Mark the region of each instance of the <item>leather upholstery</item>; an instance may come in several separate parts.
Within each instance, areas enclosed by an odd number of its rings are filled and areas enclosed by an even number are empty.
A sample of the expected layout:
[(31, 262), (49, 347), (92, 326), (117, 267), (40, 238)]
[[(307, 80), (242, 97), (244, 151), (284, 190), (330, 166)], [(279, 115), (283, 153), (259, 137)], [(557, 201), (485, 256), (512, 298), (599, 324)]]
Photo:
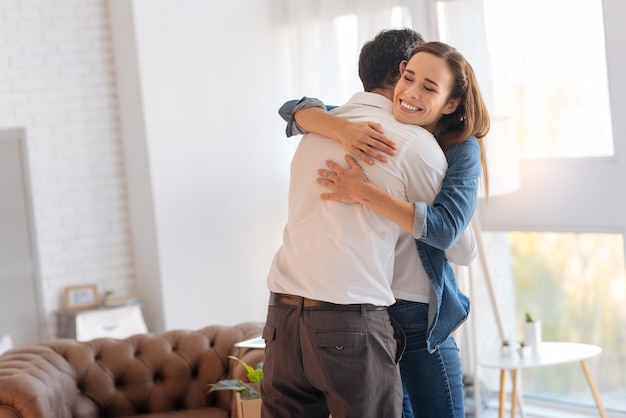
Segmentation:
[(0, 418), (71, 418), (89, 418), (149, 415), (153, 417), (184, 417), (229, 418), (233, 394), (227, 390), (207, 394), (209, 384), (224, 379), (246, 376), (243, 367), (226, 357), (234, 355), (254, 366), (264, 359), (263, 350), (235, 348), (233, 343), (262, 334), (262, 323), (250, 322), (231, 326), (212, 325), (196, 331), (174, 330), (158, 334), (140, 334), (121, 340), (102, 338), (84, 342), (68, 339), (61, 339), (14, 348), (0, 356)]

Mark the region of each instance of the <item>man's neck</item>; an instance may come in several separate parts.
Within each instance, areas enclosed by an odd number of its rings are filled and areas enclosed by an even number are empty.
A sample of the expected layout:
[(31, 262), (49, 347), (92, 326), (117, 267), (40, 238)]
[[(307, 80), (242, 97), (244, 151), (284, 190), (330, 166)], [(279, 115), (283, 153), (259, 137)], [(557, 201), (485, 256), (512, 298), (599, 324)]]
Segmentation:
[(371, 90), (372, 94), (373, 93), (379, 94), (387, 98), (391, 101), (393, 101), (394, 89), (392, 88), (376, 88)]

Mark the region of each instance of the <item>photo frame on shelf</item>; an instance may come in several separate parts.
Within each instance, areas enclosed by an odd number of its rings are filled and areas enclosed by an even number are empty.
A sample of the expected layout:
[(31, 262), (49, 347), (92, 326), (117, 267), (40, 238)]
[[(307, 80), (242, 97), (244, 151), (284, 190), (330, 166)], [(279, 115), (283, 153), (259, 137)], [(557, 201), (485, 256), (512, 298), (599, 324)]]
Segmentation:
[(64, 303), (64, 309), (70, 311), (94, 308), (99, 307), (99, 297), (96, 285), (80, 285), (76, 286), (70, 286), (65, 288)]

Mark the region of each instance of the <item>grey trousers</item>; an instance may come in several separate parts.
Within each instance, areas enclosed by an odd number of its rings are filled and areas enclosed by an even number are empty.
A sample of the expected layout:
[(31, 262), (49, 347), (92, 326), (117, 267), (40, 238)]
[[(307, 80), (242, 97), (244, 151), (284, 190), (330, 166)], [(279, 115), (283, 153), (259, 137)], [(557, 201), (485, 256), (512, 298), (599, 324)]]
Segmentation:
[(405, 346), (404, 333), (392, 321), (387, 310), (338, 311), (310, 310), (300, 307), (283, 307), (269, 306), (263, 337), (266, 341), (264, 375), (261, 386), (262, 400), (262, 418), (328, 418), (330, 412), (333, 418), (400, 418), (402, 414), (402, 387), (398, 363)]

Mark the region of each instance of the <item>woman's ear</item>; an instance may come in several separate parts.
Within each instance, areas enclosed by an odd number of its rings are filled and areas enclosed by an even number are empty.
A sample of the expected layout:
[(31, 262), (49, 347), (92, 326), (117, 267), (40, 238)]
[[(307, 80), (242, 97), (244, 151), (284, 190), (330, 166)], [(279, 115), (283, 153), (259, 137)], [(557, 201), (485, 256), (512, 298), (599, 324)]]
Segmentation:
[(449, 99), (443, 110), (443, 114), (447, 114), (445, 115), (452, 114), (457, 109), (461, 101), (460, 97), (455, 99)]

